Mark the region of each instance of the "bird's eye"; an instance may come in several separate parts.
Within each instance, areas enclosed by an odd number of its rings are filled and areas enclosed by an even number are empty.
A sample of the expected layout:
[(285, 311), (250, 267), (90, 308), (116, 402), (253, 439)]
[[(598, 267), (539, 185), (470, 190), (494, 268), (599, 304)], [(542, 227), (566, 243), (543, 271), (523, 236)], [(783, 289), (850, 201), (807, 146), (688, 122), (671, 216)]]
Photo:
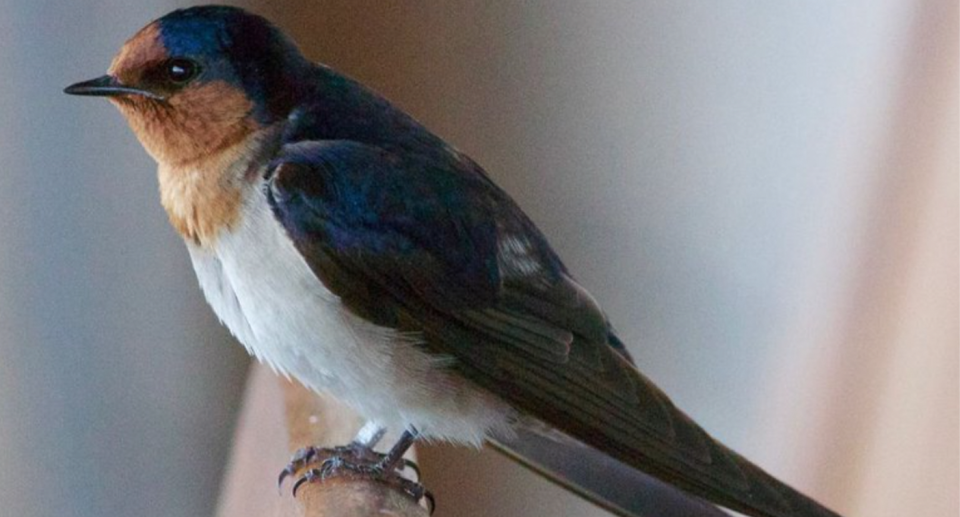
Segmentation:
[(176, 58), (166, 62), (164, 71), (167, 79), (172, 83), (179, 85), (183, 85), (196, 77), (199, 72), (199, 67), (195, 62), (188, 59)]

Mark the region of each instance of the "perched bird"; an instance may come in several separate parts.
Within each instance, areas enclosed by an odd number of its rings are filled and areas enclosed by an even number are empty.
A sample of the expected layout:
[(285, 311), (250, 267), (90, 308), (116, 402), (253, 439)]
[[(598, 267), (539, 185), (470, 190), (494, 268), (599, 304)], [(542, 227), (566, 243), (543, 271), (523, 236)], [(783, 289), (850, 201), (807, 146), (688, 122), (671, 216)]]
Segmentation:
[[(479, 446), (487, 440), (606, 507), (624, 515), (720, 515), (714, 507), (682, 495), (671, 486), (736, 511), (761, 517), (805, 517), (837, 515), (778, 481), (709, 436), (637, 370), (600, 306), (574, 279), (534, 224), (479, 166), (377, 94), (329, 68), (309, 62), (283, 33), (262, 17), (232, 7), (206, 6), (175, 11), (147, 25), (124, 44), (104, 77), (68, 86), (67, 94), (107, 96), (122, 113), (149, 154), (157, 161), (161, 201), (174, 228), (183, 236), (203, 292), (219, 318), (254, 356), (312, 389), (330, 393), (352, 406), (369, 422), (358, 441), (333, 451), (305, 450), (286, 472), (324, 460), (302, 480), (322, 479), (345, 469), (380, 477), (418, 496), (424, 492), (396, 474), (403, 451), (417, 437)], [(386, 455), (369, 453), (385, 427), (405, 431), (403, 440)]]

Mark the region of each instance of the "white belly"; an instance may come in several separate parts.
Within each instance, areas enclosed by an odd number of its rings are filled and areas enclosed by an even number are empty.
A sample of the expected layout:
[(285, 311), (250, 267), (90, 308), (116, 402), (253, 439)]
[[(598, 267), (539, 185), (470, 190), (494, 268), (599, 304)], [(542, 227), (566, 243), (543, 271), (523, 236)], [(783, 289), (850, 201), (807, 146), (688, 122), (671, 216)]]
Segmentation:
[(241, 219), (232, 232), (221, 232), (212, 250), (187, 244), (203, 293), (221, 320), (252, 354), (283, 374), (292, 376), (313, 390), (326, 391), (354, 407), (363, 416), (389, 428), (414, 426), (428, 437), (478, 444), (488, 435), (507, 431), (510, 410), (503, 402), (446, 370), (443, 360), (419, 350), (416, 337), (371, 324), (347, 311), (336, 297), (314, 275), (272, 213), (258, 185), (249, 189)]

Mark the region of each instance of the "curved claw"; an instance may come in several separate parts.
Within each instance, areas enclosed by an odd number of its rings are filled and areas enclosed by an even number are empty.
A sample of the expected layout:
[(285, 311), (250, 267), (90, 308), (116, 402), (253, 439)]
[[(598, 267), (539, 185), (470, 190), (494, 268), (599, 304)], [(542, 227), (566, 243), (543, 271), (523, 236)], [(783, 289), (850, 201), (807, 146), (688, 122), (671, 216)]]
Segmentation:
[(425, 499), (428, 504), (428, 513), (432, 516), (436, 508), (436, 501), (434, 495), (428, 490), (424, 490), (423, 497), (424, 501)]
[(282, 485), (286, 478), (292, 475), (296, 472), (296, 468), (291, 465), (289, 465), (282, 470), (278, 477), (277, 487), (278, 491), (282, 493)]
[(312, 447), (306, 447), (297, 450), (288, 464), (281, 472), (278, 478), (278, 490), (282, 491), (282, 485), (286, 478), (296, 473), (296, 471), (309, 463), (314, 458), (317, 453), (316, 449)]
[(321, 472), (317, 469), (311, 469), (303, 476), (297, 480), (292, 489), (292, 494), (295, 499), (298, 490), (303, 484), (317, 480), (322, 478)]
[(419, 468), (418, 464), (404, 457), (402, 460), (403, 469), (409, 468), (414, 471), (416, 477), (415, 481), (419, 483), (421, 476), (421, 472)]

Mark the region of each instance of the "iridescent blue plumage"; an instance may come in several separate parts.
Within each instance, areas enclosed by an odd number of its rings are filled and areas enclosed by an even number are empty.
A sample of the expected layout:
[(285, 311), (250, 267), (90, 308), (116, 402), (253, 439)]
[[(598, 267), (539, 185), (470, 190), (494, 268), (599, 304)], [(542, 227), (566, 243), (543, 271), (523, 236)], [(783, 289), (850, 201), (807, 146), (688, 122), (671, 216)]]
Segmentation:
[(161, 41), (170, 57), (186, 57), (199, 62), (208, 78), (225, 81), (245, 91), (256, 107), (258, 122), (268, 124), (284, 117), (307, 94), (314, 66), (303, 57), (294, 44), (278, 29), (261, 18), (253, 18), (240, 9), (223, 6), (201, 6), (172, 12), (158, 20)]
[(395, 263), (393, 273), (433, 296), (461, 306), (488, 303), (495, 298), (501, 281), (497, 261), (497, 238), (496, 215), (484, 190), (484, 183), (467, 175), (460, 177), (445, 163), (432, 163), (428, 157), (411, 153), (400, 154), (352, 140), (323, 140), (287, 147), (278, 161), (278, 172), (271, 192), (276, 213), (296, 243), (309, 248), (311, 242), (322, 243), (332, 254), (363, 257), (370, 261)]

